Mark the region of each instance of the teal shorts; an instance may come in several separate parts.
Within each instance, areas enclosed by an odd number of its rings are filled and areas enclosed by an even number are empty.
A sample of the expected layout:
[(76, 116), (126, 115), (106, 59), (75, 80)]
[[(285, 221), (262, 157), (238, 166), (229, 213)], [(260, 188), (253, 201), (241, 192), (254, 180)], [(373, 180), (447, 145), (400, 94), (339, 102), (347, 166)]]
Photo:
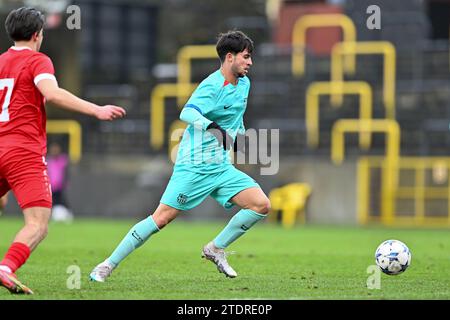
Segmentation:
[(246, 174), (237, 169), (233, 165), (229, 165), (227, 169), (221, 172), (208, 174), (203, 174), (190, 171), (183, 168), (175, 168), (160, 202), (171, 207), (185, 211), (200, 205), (209, 195), (225, 208), (230, 209), (234, 204), (230, 202), (230, 199), (243, 190), (254, 187), (260, 187), (257, 182)]

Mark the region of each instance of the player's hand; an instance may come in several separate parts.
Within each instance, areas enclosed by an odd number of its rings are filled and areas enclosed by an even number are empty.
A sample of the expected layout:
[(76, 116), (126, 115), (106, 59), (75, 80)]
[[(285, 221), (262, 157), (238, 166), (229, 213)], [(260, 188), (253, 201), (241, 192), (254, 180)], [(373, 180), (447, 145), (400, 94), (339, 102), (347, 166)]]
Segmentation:
[(96, 109), (96, 113), (95, 115), (97, 119), (102, 120), (108, 120), (110, 121), (122, 118), (126, 115), (126, 111), (122, 108), (117, 106), (111, 105), (104, 105), (106, 106), (101, 106)]
[(222, 146), (224, 150), (230, 150), (233, 145), (233, 140), (231, 136), (222, 128), (217, 124), (217, 123), (213, 122), (207, 127), (207, 131), (214, 135), (218, 141), (220, 147), (220, 145)]

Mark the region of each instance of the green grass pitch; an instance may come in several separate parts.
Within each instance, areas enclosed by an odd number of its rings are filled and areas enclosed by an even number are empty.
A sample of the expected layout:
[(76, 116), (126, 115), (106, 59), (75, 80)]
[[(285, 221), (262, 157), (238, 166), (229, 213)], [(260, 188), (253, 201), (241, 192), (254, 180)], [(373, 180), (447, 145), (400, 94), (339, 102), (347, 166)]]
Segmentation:
[[(306, 225), (287, 230), (277, 225), (262, 223), (256, 226), (228, 249), (237, 252), (229, 257), (229, 261), (239, 275), (236, 279), (229, 279), (220, 274), (212, 263), (200, 258), (202, 246), (219, 232), (225, 223), (206, 223), (175, 221), (153, 237), (124, 261), (105, 284), (88, 282), (88, 274), (95, 265), (108, 256), (136, 220), (90, 220), (80, 219), (69, 225), (51, 223), (48, 236), (18, 273), (20, 279), (36, 292), (33, 296), (15, 296), (0, 287), (0, 300), (9, 299), (215, 299), (427, 299), (450, 299), (450, 230), (428, 229), (392, 229), (377, 227), (364, 228)], [(367, 289), (367, 278), (374, 275), (367, 272), (367, 268), (374, 263), (374, 251), (381, 241), (393, 238), (406, 242), (412, 253), (412, 264), (403, 274), (396, 276), (381, 275), (380, 289)], [(3, 255), (14, 235), (22, 224), (22, 220), (2, 217), (0, 221), (0, 255)], [(81, 271), (80, 289), (76, 289), (76, 267)]]

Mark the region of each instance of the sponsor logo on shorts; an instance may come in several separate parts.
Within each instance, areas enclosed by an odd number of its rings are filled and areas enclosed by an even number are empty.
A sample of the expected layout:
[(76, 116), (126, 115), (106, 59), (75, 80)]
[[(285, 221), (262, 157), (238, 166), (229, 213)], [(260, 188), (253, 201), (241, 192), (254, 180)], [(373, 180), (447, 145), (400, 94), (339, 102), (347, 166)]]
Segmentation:
[(187, 197), (188, 199), (187, 195), (180, 193), (177, 198), (177, 202), (180, 204), (185, 204), (187, 201)]

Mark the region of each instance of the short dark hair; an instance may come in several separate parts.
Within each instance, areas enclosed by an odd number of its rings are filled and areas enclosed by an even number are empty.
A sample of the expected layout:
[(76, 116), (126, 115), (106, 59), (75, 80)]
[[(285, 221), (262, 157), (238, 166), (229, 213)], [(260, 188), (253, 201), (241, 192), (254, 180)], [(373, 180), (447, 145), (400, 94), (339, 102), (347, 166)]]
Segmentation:
[(27, 7), (21, 7), (21, 8), (11, 11), (8, 15), (6, 19), (5, 24), (6, 31), (11, 40), (15, 41), (30, 40), (33, 34), (37, 32), (40, 32), (43, 27), (45, 22), (45, 18), (43, 14), (39, 11), (33, 8)]
[(221, 62), (223, 62), (227, 53), (231, 52), (232, 54), (236, 54), (242, 52), (246, 49), (250, 53), (252, 53), (254, 48), (252, 40), (246, 35), (241, 31), (233, 30), (235, 31), (229, 31), (226, 33), (219, 34), (218, 41), (216, 45), (216, 49), (219, 56)]

